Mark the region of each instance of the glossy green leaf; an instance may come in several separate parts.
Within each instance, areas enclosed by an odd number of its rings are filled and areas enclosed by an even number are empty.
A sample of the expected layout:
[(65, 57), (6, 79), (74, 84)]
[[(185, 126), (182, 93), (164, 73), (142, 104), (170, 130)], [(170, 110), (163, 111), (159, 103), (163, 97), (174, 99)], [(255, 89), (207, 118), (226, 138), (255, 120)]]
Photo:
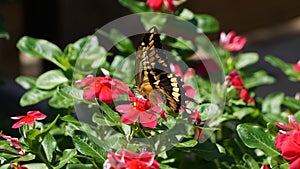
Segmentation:
[(272, 113), (277, 114), (281, 113), (281, 105), (283, 101), (284, 97), (284, 93), (273, 93), (266, 96), (267, 97), (263, 100), (262, 107), (262, 112), (268, 113)]
[(11, 154), (18, 154), (18, 151), (9, 145), (9, 144), (10, 143), (5, 140), (0, 140), (0, 152), (5, 152)]
[(57, 147), (57, 143), (55, 139), (51, 134), (47, 133), (43, 139), (42, 143), (42, 147), (44, 151), (45, 155), (47, 159), (47, 161), (51, 162), (53, 158), (53, 154), (55, 151)]
[(60, 156), (59, 163), (58, 165), (53, 168), (55, 169), (59, 169), (66, 165), (77, 153), (76, 149), (65, 149), (63, 152), (63, 154), (61, 158)]
[(241, 124), (237, 126), (237, 131), (239, 136), (245, 145), (250, 148), (257, 148), (263, 151), (266, 155), (270, 156), (274, 156), (279, 155), (279, 153), (277, 149), (276, 149), (274, 145), (274, 141), (272, 139), (270, 134), (265, 132), (261, 127), (248, 124)]
[(37, 136), (41, 134), (41, 132), (37, 129), (30, 129), (32, 130), (28, 130), (26, 133), (26, 139), (33, 140), (37, 140)]
[(100, 29), (96, 32), (104, 36), (112, 41), (115, 45), (118, 50), (122, 52), (132, 54), (134, 51), (135, 53), (135, 48), (134, 48), (132, 43), (130, 39), (116, 29), (112, 29), (111, 28), (110, 33), (106, 33)]
[(219, 30), (219, 23), (217, 19), (210, 15), (205, 14), (201, 14), (201, 15), (196, 14), (195, 16), (194, 14), (197, 24), (197, 26), (202, 32), (207, 33), (211, 32), (215, 32)]
[(74, 104), (73, 100), (68, 98), (66, 98), (62, 96), (57, 93), (55, 93), (51, 99), (48, 101), (50, 102), (48, 102), (51, 107), (59, 109), (64, 108), (69, 108), (73, 106)]
[(267, 75), (268, 74), (264, 71), (258, 71), (254, 73), (252, 77), (246, 78), (244, 80), (244, 84), (247, 89), (257, 87), (262, 85), (273, 84), (275, 82), (275, 78), (271, 76)]
[(47, 164), (41, 163), (33, 163), (29, 164), (23, 165), (29, 169), (44, 169), (49, 168), (45, 165)]
[(39, 76), (36, 82), (36, 86), (41, 89), (51, 89), (59, 85), (60, 84), (68, 82), (68, 80), (64, 74), (61, 70), (57, 69), (58, 70), (51, 70), (47, 72), (46, 72)]
[(193, 147), (197, 145), (198, 143), (198, 141), (196, 140), (189, 140), (189, 141), (178, 143), (175, 145), (174, 146), (179, 148), (180, 147)]
[(93, 164), (68, 164), (66, 168), (67, 169), (92, 169), (93, 168)]
[(283, 100), (282, 104), (286, 107), (290, 108), (288, 109), (296, 110), (300, 110), (300, 100), (296, 100), (295, 98), (291, 97), (285, 97)]
[(265, 58), (265, 60), (271, 64), (272, 65), (281, 69), (288, 77), (291, 81), (300, 81), (300, 72), (297, 72), (293, 70), (293, 64), (291, 64), (287, 63), (276, 57), (269, 55), (268, 54)]
[(183, 9), (179, 15), (179, 17), (192, 23), (198, 28), (200, 32), (208, 33), (211, 32), (215, 32), (219, 30), (219, 23), (217, 20), (217, 19), (210, 15), (204, 14), (194, 14), (192, 11), (185, 8), (186, 9)]
[(158, 28), (165, 26), (166, 23), (168, 18), (167, 18), (168, 16), (163, 13), (140, 13), (141, 17), (141, 22), (143, 23), (145, 30), (148, 30), (154, 26), (154, 25)]
[(216, 144), (212, 143), (209, 141), (205, 141), (205, 142), (197, 144), (196, 146), (190, 149), (192, 153), (193, 151), (195, 154), (208, 161), (212, 161), (222, 156), (222, 154), (220, 153), (218, 148)]
[[(78, 151), (84, 155), (90, 156), (94, 158), (98, 163), (103, 163), (106, 159), (106, 153), (107, 153), (103, 147), (93, 141), (91, 136), (89, 136), (83, 132), (78, 130), (76, 131), (75, 131), (73, 136), (72, 139), (75, 146)], [(100, 143), (100, 140), (99, 141)]]
[(27, 90), (35, 87), (36, 79), (35, 77), (20, 76), (16, 78), (15, 81), (21, 86), (25, 89), (27, 89)]
[(62, 96), (62, 97), (67, 99), (72, 100), (74, 99), (83, 101), (84, 100), (83, 97), (83, 91), (75, 87), (65, 84), (61, 85), (60, 85), (57, 90), (57, 93)]
[(100, 109), (104, 112), (103, 117), (111, 123), (112, 123), (119, 126), (120, 124), (121, 126), (120, 116), (117, 112), (111, 109), (108, 105), (104, 103), (99, 100), (98, 99), (98, 104)]
[(133, 13), (149, 12), (152, 10), (147, 6), (145, 2), (141, 2), (136, 0), (119, 0), (119, 3), (125, 7), (129, 8)]
[(24, 107), (25, 106), (33, 105), (40, 102), (41, 101), (42, 101), (52, 96), (55, 91), (56, 90), (46, 91), (35, 88), (34, 88), (30, 90), (26, 92), (25, 92), (21, 98), (20, 103), (20, 105)]
[(260, 168), (259, 164), (255, 161), (255, 159), (248, 154), (244, 154), (243, 156), (243, 160), (245, 163), (247, 167), (247, 168), (254, 169), (260, 169)]
[(36, 157), (34, 154), (28, 153), (24, 156), (20, 156), (17, 158), (11, 161), (13, 163), (21, 161), (30, 161), (35, 159)]
[(259, 60), (259, 55), (257, 53), (251, 52), (252, 53), (248, 52), (250, 53), (244, 53), (240, 54), (236, 57), (237, 61), (235, 65), (237, 69), (240, 69), (255, 63)]
[(59, 47), (58, 47), (54, 44), (46, 40), (33, 38), (28, 36), (24, 36), (19, 40), (17, 44), (17, 48), (23, 53), (29, 56), (34, 57), (35, 57), (47, 60), (53, 63), (59, 67), (64, 70), (66, 70), (68, 69), (67, 65), (63, 65), (58, 59), (63, 57), (63, 53), (60, 49)]

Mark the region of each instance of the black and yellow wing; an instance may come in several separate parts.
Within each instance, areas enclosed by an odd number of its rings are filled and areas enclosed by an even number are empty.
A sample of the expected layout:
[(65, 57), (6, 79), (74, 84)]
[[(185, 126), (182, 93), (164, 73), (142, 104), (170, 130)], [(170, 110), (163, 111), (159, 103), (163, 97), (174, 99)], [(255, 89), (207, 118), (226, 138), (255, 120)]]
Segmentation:
[(152, 27), (146, 34), (143, 39), (139, 44), (137, 48), (135, 71), (136, 88), (139, 94), (145, 97), (150, 99), (151, 95), (157, 97), (161, 100), (177, 114), (184, 100), (185, 92), (183, 87), (183, 83), (179, 77), (171, 73), (169, 63), (167, 58), (162, 49), (162, 46), (158, 32), (156, 27)]

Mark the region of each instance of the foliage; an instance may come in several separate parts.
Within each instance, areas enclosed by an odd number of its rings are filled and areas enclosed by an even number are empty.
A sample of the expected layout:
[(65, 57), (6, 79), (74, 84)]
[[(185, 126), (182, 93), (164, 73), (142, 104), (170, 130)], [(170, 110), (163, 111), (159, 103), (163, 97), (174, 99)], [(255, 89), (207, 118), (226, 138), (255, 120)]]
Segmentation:
[[(257, 53), (233, 52), (216, 44), (212, 47), (219, 55), (224, 71), (227, 76), (224, 83), (209, 81), (209, 77), (196, 74), (201, 71), (197, 65), (191, 64), (196, 72), (191, 75), (198, 87), (194, 98), (197, 102), (187, 105), (193, 108), (198, 116), (190, 117), (191, 113), (187, 111), (175, 116), (167, 106), (159, 105), (167, 112), (165, 121), (162, 113), (155, 128), (149, 128), (136, 122), (125, 122), (123, 117), (124, 113), (118, 112), (111, 100), (121, 104), (129, 105), (131, 95), (136, 93), (134, 89), (134, 82), (128, 80), (126, 72), (116, 72), (123, 66), (127, 71), (131, 70), (134, 63), (123, 59), (134, 52), (133, 42), (116, 29), (106, 33), (99, 30), (100, 34), (116, 43), (115, 47), (118, 52), (112, 53), (100, 45), (97, 37), (93, 35), (87, 36), (67, 45), (63, 50), (56, 45), (46, 40), (25, 36), (18, 41), (17, 48), (28, 57), (34, 57), (46, 60), (56, 65), (57, 69), (47, 71), (37, 77), (18, 76), (15, 81), (28, 91), (20, 98), (20, 106), (34, 105), (46, 99), (50, 106), (57, 110), (57, 117), (50, 123), (35, 122), (31, 125), (24, 125), (19, 128), (20, 134), (19, 140), (21, 149), (27, 154), (21, 154), (5, 140), (0, 140), (0, 169), (9, 168), (14, 163), (29, 168), (69, 169), (82, 168), (102, 168), (108, 157), (108, 152), (114, 152), (124, 149), (136, 152), (152, 151), (156, 153), (155, 160), (159, 162), (161, 169), (186, 168), (249, 168), (259, 169), (262, 164), (266, 164), (273, 168), (288, 168), (288, 163), (274, 145), (275, 138), (278, 132), (273, 122), (284, 121), (289, 113), (299, 117), (300, 109), (300, 101), (283, 93), (271, 93), (264, 98), (255, 97), (254, 89), (260, 86), (274, 83), (275, 79), (262, 70), (254, 70), (249, 67), (258, 61), (259, 57)], [(219, 23), (214, 17), (204, 14), (195, 14), (187, 8), (175, 10), (173, 14), (186, 21), (195, 25), (198, 30), (204, 33), (217, 32), (219, 28)], [(88, 89), (97, 86), (89, 79), (99, 78), (97, 82), (101, 83), (102, 87), (106, 87), (122, 78), (132, 92), (118, 93), (118, 98), (112, 98), (108, 101), (101, 100), (100, 95), (88, 100)], [(162, 38), (163, 45), (168, 45), (172, 48), (171, 53), (177, 56), (182, 53), (183, 58), (191, 55), (191, 48), (197, 48), (201, 43), (200, 39), (195, 39), (196, 45), (181, 37), (177, 39)], [(274, 66), (281, 68), (292, 81), (299, 81), (300, 73), (294, 70), (291, 64), (286, 63), (272, 56), (264, 58)], [(134, 13), (152, 11), (145, 2), (132, 0), (119, 0), (120, 4), (128, 8)], [(76, 116), (77, 107), (80, 111), (89, 112), (92, 117), (90, 123), (81, 121)], [(140, 16), (146, 30), (150, 27), (156, 18), (147, 19), (145, 14)], [(194, 87), (188, 75), (181, 75), (184, 82)], [(172, 135), (159, 136), (166, 131), (174, 132), (181, 131)], [(215, 112), (218, 116), (217, 121), (210, 119)], [(135, 139), (140, 138), (146, 140), (142, 144)], [(206, 122), (216, 124), (209, 126), (201, 125)], [(96, 77), (83, 76), (94, 73)], [(79, 60), (81, 65), (75, 65)], [(140, 103), (135, 99), (134, 104)], [(164, 13), (169, 9), (162, 9)], [(91, 69), (99, 70), (95, 73)]]

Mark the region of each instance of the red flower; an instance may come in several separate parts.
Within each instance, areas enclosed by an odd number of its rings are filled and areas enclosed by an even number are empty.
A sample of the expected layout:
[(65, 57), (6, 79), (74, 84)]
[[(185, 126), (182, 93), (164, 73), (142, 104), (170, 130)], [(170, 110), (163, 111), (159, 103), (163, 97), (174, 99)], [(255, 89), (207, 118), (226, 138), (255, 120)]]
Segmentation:
[(293, 67), (294, 70), (298, 72), (300, 72), (300, 59)]
[(280, 122), (275, 122), (275, 124), (283, 133), (287, 132), (296, 131), (300, 131), (300, 124), (298, 123), (293, 115), (289, 115), (288, 118), (289, 124), (287, 124)]
[(21, 166), (18, 162), (17, 164), (11, 163), (10, 166), (15, 169), (29, 169), (27, 167), (23, 166)]
[(282, 154), (282, 155), (285, 159), (290, 161), (290, 169), (300, 169), (300, 131), (295, 131), (297, 132), (289, 132), (284, 134), (280, 134), (276, 137), (275, 144), (275, 145), (277, 148)]
[(153, 153), (149, 152), (146, 151), (139, 154), (137, 153), (122, 149), (121, 149), (118, 155), (112, 152), (109, 152), (107, 156), (107, 159), (103, 165), (103, 169), (159, 169), (160, 167), (160, 165), (154, 158), (155, 155)]
[(98, 98), (102, 101), (106, 103), (110, 103), (121, 95), (125, 93), (127, 93), (131, 96), (133, 95), (131, 91), (129, 89), (124, 83), (117, 79), (111, 78), (109, 73), (106, 69), (101, 69), (105, 77), (95, 77), (91, 75), (88, 76), (84, 79), (80, 81), (75, 82), (75, 85), (81, 87), (87, 87), (83, 94), (84, 99), (89, 100), (95, 100), (93, 99)]
[(225, 32), (221, 32), (220, 37), (219, 43), (221, 47), (225, 49), (225, 50), (232, 51), (237, 51), (241, 50), (244, 46), (247, 40), (245, 37), (239, 36), (236, 35), (236, 32), (232, 31), (227, 34)]
[(10, 136), (4, 135), (6, 134), (1, 134), (1, 137), (5, 139), (6, 139), (6, 141), (10, 143), (10, 146), (15, 147), (18, 151), (19, 154), (23, 156), (26, 154), (25, 150), (22, 150), (20, 144), (18, 140), (18, 138), (13, 138)]
[(150, 7), (156, 12), (161, 10), (163, 3), (164, 3), (166, 7), (170, 12), (174, 12), (175, 8), (175, 5), (173, 3), (174, 0), (147, 0), (147, 5)]
[(244, 102), (249, 103), (253, 103), (255, 100), (252, 98), (250, 96), (247, 90), (247, 89), (244, 88), (240, 91), (239, 96), (240, 98), (244, 100)]
[(155, 128), (157, 124), (158, 118), (157, 119), (157, 114), (162, 115), (160, 116), (165, 117), (165, 112), (158, 106), (154, 106), (152, 105), (150, 100), (149, 99), (145, 99), (142, 97), (131, 97), (130, 100), (133, 104), (127, 104), (119, 105), (115, 107), (116, 110), (122, 113), (121, 120), (122, 122), (126, 124), (130, 124), (136, 121), (140, 118), (140, 123), (145, 127), (151, 128)]
[(233, 86), (238, 89), (244, 88), (244, 85), (242, 79), (239, 74), (235, 69), (234, 71), (230, 72), (227, 77), (226, 80), (228, 82), (228, 86)]
[[(192, 113), (192, 114), (189, 115), (189, 117), (194, 119), (195, 120), (194, 123), (195, 126), (200, 126), (202, 125), (200, 113), (199, 114), (198, 110), (194, 110)], [(205, 138), (201, 128), (195, 127), (194, 128), (194, 140), (196, 140), (201, 139), (199, 140), (204, 140), (204, 138)]]
[(243, 83), (243, 81), (241, 77), (240, 77), (238, 72), (235, 70), (231, 72), (230, 72), (226, 78), (226, 82), (228, 87), (233, 86), (237, 89), (239, 97), (245, 101), (243, 102), (249, 103), (253, 103), (256, 101), (252, 98), (251, 98), (248, 92)]
[[(173, 73), (177, 75), (182, 79), (184, 80), (182, 81), (187, 81), (192, 78), (192, 77), (195, 73), (195, 70), (192, 68), (188, 68), (185, 74), (183, 74), (180, 67), (176, 64), (171, 63), (170, 66), (170, 68), (172, 72)], [(184, 88), (186, 92), (185, 95), (190, 98), (193, 98), (195, 96), (196, 92), (196, 91), (192, 86), (184, 84), (183, 87)]]
[(25, 124), (29, 125), (34, 123), (36, 119), (37, 120), (42, 120), (46, 118), (47, 116), (39, 111), (29, 111), (27, 114), (27, 116), (19, 116), (11, 117), (11, 119), (16, 120), (20, 120), (14, 124), (13, 124), (12, 128), (18, 128)]
[(267, 164), (263, 164), (260, 169), (270, 169), (268, 165)]
[(285, 124), (280, 122), (276, 122), (275, 125), (279, 128), (281, 133), (276, 137), (275, 141), (275, 145), (285, 159), (290, 161), (290, 169), (300, 169), (300, 125), (296, 120), (293, 115), (291, 115), (287, 118), (289, 118), (289, 124)]

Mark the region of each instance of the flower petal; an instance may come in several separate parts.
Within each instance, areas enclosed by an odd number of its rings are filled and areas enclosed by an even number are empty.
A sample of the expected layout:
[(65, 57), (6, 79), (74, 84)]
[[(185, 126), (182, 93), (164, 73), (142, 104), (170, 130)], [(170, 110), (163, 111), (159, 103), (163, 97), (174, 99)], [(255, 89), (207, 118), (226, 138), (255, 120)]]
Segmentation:
[(137, 120), (139, 116), (139, 112), (134, 109), (133, 109), (129, 111), (123, 114), (122, 113), (121, 120), (122, 122), (126, 124), (130, 124), (136, 121), (137, 121)]
[(156, 115), (155, 112), (153, 112), (149, 110), (150, 111), (148, 111), (141, 113), (140, 114), (140, 123), (145, 127), (151, 128), (155, 128), (157, 124), (157, 122), (158, 120)]

